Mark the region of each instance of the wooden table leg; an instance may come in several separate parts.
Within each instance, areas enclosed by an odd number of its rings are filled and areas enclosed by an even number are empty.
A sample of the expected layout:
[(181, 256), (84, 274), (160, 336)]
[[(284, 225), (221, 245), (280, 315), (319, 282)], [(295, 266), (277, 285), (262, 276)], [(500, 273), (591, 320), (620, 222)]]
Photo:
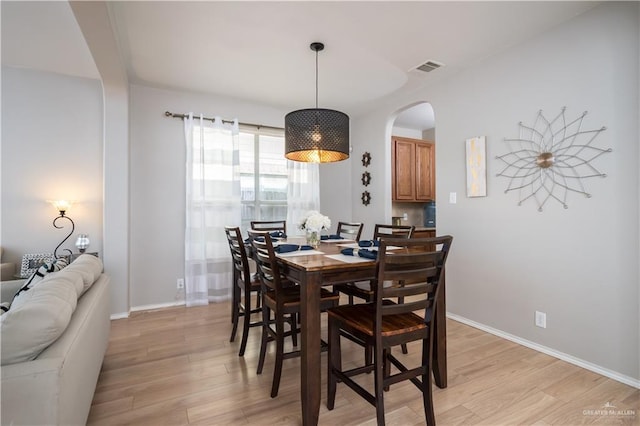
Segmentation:
[(440, 284), (439, 295), (436, 307), (435, 326), (435, 337), (434, 342), (432, 368), (435, 384), (440, 388), (447, 388), (447, 359), (446, 336), (446, 300), (445, 271), (443, 270)]
[(303, 425), (318, 425), (321, 394), (320, 341), (320, 273), (308, 273), (300, 284), (301, 288), (301, 385), (302, 420)]

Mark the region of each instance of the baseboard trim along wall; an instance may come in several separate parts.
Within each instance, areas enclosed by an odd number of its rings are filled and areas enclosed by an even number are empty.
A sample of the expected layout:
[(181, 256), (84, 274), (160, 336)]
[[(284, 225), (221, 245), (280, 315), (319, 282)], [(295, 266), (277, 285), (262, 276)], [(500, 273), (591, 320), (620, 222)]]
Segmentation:
[(636, 388), (640, 389), (640, 380), (616, 372), (586, 361), (527, 340), (466, 318), (447, 312), (447, 318), (451, 319), (505, 339), (537, 351), (551, 356), (612, 379)]
[(181, 306), (185, 305), (185, 300), (181, 300), (169, 303), (148, 305), (144, 305), (130, 308), (129, 312), (111, 314), (110, 319), (112, 320), (128, 318), (131, 312), (153, 310), (172, 307)]

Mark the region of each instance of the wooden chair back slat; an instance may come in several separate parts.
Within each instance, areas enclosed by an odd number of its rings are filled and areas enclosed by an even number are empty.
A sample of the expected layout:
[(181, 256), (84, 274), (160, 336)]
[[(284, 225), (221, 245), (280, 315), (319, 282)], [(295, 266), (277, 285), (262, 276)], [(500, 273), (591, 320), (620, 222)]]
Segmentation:
[(356, 223), (344, 222), (340, 221), (338, 224), (336, 234), (341, 236), (344, 238), (356, 241), (359, 241), (362, 231), (363, 227), (363, 223)]
[(280, 231), (286, 234), (286, 220), (275, 220), (271, 221), (251, 221), (250, 224), (252, 230), (267, 231), (272, 232), (276, 231)]
[(381, 313), (383, 317), (389, 315), (398, 315), (410, 312), (423, 311), (434, 305), (429, 299), (423, 299), (416, 301), (405, 301), (404, 303), (400, 304), (387, 305), (383, 306)]
[(433, 291), (434, 284), (422, 281), (424, 282), (406, 284), (401, 282), (402, 285), (398, 285), (391, 287), (385, 287), (383, 297), (388, 298), (407, 297), (415, 295)]
[(383, 237), (400, 238), (411, 238), (413, 232), (415, 228), (414, 226), (406, 225), (398, 225), (376, 224), (374, 230), (373, 239), (377, 240)]

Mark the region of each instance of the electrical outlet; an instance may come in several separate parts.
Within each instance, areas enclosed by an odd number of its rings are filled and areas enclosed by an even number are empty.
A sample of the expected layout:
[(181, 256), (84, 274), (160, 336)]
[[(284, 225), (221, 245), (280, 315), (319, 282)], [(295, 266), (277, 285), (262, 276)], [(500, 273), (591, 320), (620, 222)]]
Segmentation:
[(177, 289), (184, 289), (184, 279), (182, 278), (178, 278), (177, 281)]
[(449, 203), (452, 204), (456, 204), (457, 200), (457, 193), (455, 192), (450, 192), (449, 195)]
[(538, 327), (542, 328), (546, 328), (546, 313), (538, 311), (535, 311), (535, 325)]

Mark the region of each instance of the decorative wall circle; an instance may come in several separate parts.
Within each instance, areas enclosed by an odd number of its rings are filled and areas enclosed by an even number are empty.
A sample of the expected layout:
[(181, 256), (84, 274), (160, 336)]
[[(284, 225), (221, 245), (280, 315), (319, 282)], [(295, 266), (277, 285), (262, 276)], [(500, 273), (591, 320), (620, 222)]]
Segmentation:
[(364, 172), (361, 179), (364, 186), (368, 186), (370, 184), (371, 180), (371, 176), (369, 172)]
[(365, 152), (362, 157), (362, 164), (364, 167), (368, 167), (370, 164), (371, 160), (371, 156), (369, 152)]
[(519, 137), (514, 139), (504, 138), (512, 152), (496, 157), (506, 165), (497, 175), (508, 178), (509, 182), (504, 192), (518, 191), (519, 198), (518, 206), (529, 199), (534, 199), (540, 212), (548, 200), (555, 199), (566, 209), (569, 193), (579, 193), (590, 199), (591, 195), (587, 191), (583, 180), (593, 177), (607, 177), (590, 163), (612, 149), (604, 149), (593, 146), (594, 139), (607, 127), (591, 130), (581, 130), (587, 111), (569, 123), (565, 116), (565, 106), (555, 118), (549, 120), (539, 111), (533, 125), (529, 127), (519, 122)]
[(369, 192), (368, 191), (364, 191), (362, 194), (361, 198), (362, 200), (362, 204), (366, 206), (370, 204), (371, 198), (371, 196)]

